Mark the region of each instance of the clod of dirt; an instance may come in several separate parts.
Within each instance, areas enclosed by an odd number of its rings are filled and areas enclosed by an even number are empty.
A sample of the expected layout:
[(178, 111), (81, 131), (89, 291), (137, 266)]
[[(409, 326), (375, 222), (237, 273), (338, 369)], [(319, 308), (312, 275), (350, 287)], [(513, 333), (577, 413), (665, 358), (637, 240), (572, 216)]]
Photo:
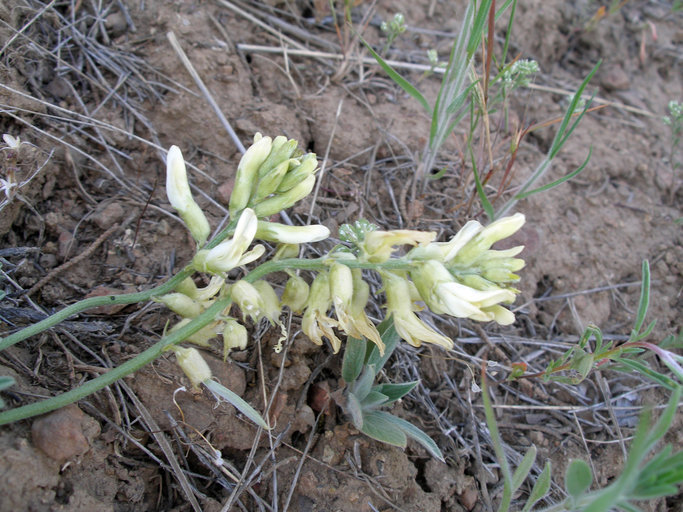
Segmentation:
[(24, 439), (17, 440), (10, 435), (3, 435), (0, 439), (0, 451), (2, 455), (0, 462), (0, 510), (45, 510), (48, 504), (54, 502), (55, 496), (55, 489), (59, 481), (59, 468), (43, 456)]
[[(90, 433), (90, 437), (93, 438), (99, 435), (99, 425), (86, 415), (76, 405), (70, 405), (33, 421), (32, 430), (32, 436), (33, 444), (51, 458), (61, 463), (86, 453), (91, 448), (85, 433)], [(96, 434), (92, 435), (96, 429)]]

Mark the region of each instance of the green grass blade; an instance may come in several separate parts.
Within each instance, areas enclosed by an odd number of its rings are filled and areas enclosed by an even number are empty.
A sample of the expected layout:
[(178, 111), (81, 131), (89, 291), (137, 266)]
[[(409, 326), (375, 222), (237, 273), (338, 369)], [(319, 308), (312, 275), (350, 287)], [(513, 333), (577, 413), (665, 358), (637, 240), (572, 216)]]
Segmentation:
[(567, 110), (551, 146), (549, 153), (550, 159), (553, 159), (557, 154), (590, 106), (590, 102), (587, 102), (583, 110), (569, 129), (567, 128), (577, 108), (582, 96), (583, 92), (594, 75), (597, 71), (601, 64), (600, 60), (583, 81), (574, 95)]
[(580, 167), (568, 174), (552, 182), (529, 191), (516, 195), (515, 199), (519, 200), (530, 196), (537, 193), (549, 190), (573, 178), (583, 171), (587, 165), (591, 157), (592, 153), (592, 146), (591, 146), (587, 157)]
[(638, 336), (644, 322), (649, 305), (650, 285), (650, 275), (649, 262), (647, 259), (642, 261), (642, 283), (637, 316), (631, 334), (632, 339)]
[(400, 86), (404, 91), (420, 103), (428, 115), (432, 115), (432, 109), (427, 101), (417, 88), (404, 78), (385, 61), (380, 55), (376, 53), (368, 43), (361, 37), (361, 41), (382, 68), (396, 84)]

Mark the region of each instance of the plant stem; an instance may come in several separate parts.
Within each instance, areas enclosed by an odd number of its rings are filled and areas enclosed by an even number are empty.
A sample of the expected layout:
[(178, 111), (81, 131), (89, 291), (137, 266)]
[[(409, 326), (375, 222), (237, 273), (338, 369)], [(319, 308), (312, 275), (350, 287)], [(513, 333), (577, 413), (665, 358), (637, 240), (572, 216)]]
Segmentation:
[(132, 359), (74, 389), (52, 398), (37, 402), (0, 413), (0, 425), (9, 423), (51, 411), (75, 402), (99, 390), (136, 371), (157, 358), (169, 347), (182, 341), (208, 324), (230, 304), (231, 298), (227, 296), (218, 300), (190, 323), (166, 336), (149, 348)]
[[(232, 297), (228, 294), (214, 302), (211, 306), (185, 326), (164, 337), (159, 341), (132, 359), (72, 390), (51, 398), (0, 413), (0, 425), (43, 414), (75, 402), (97, 391), (138, 370), (157, 358), (170, 347), (181, 342), (210, 323), (230, 305)], [(127, 304), (147, 300), (154, 296), (173, 290), (181, 281), (193, 273), (194, 269), (189, 265), (163, 285), (145, 292), (87, 299), (74, 304), (38, 323), (0, 340), (0, 349), (3, 349), (55, 325), (72, 315), (85, 309), (101, 305), (118, 304)], [(326, 258), (310, 259), (301, 259), (295, 258), (263, 263), (247, 274), (243, 279), (249, 282), (253, 282), (268, 274), (288, 269), (325, 270), (330, 260)], [(354, 260), (339, 260), (353, 268), (380, 269), (409, 269), (412, 264), (406, 261), (392, 260), (380, 264), (359, 262)]]

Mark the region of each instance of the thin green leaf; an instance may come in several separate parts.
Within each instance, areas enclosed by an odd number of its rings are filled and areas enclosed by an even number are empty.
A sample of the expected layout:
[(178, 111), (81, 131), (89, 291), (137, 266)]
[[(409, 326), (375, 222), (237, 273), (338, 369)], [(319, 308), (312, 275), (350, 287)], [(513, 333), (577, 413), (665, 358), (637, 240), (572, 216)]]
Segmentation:
[(384, 411), (377, 411), (376, 413), (382, 415), (386, 420), (399, 427), (406, 435), (420, 444), (434, 457), (444, 462), (443, 456), (440, 450), (434, 441), (425, 433), (420, 429), (409, 422)]
[(656, 319), (649, 323), (648, 325), (643, 332), (642, 332), (634, 338), (631, 339), (631, 341), (638, 341), (648, 337), (652, 332), (656, 324), (657, 320)]
[[(470, 58), (475, 52), (482, 39), (482, 34), (487, 24), (488, 15), (492, 0), (485, 0), (479, 4), (479, 8), (476, 12), (472, 25), (472, 29), (468, 43), (467, 48), (468, 57)], [(470, 2), (469, 6), (475, 6), (477, 2)]]
[(403, 430), (395, 423), (385, 416), (392, 416), (382, 411), (372, 411), (365, 414), (362, 428), (359, 430), (368, 436), (382, 442), (403, 448), (407, 446), (407, 437)]
[(346, 383), (350, 383), (356, 380), (360, 374), (362, 370), (367, 348), (366, 346), (367, 342), (366, 340), (362, 340), (349, 336), (345, 345), (345, 350), (342, 365), (342, 377)]
[[(506, 62), (509, 45), (512, 32), (513, 22), (515, 17), (517, 2), (517, 0), (513, 0), (510, 15), (508, 22), (507, 27), (501, 58), (501, 64)], [(507, 0), (503, 5), (496, 14), (496, 22), (500, 15), (502, 15), (504, 11), (507, 7), (511, 0)]]
[(593, 476), (590, 466), (584, 461), (580, 459), (575, 459), (570, 462), (570, 464), (565, 473), (565, 487), (568, 494), (575, 499), (580, 498), (585, 492), (589, 490), (593, 480)]
[(373, 389), (387, 396), (390, 403), (395, 401), (403, 397), (415, 388), (419, 381), (411, 381), (413, 382), (399, 383), (387, 383), (376, 386)]
[(583, 92), (594, 75), (600, 66), (602, 61), (599, 61), (594, 67), (581, 84), (572, 99), (554, 139), (548, 154), (551, 160), (555, 157), (575, 128), (589, 107), (591, 102), (587, 102), (582, 112), (568, 130), (567, 127), (574, 114), (581, 99)]
[(360, 40), (379, 64), (390, 77), (395, 82), (408, 94), (419, 102), (426, 111), (428, 115), (432, 116), (432, 110), (429, 104), (422, 94), (409, 82), (397, 72), (378, 54), (371, 47), (361, 36)]
[[(649, 378), (658, 384), (672, 391), (679, 385), (673, 380), (667, 376), (651, 369), (651, 368), (639, 361), (620, 357), (614, 359), (614, 362), (636, 371), (637, 372)], [(623, 370), (615, 365), (614, 370)]]
[(542, 472), (537, 479), (527, 500), (522, 512), (529, 512), (532, 506), (548, 494), (551, 484), (551, 462), (547, 461), (545, 466)]
[(203, 383), (213, 394), (224, 399), (232, 405), (252, 421), (265, 429), (270, 429), (267, 423), (259, 413), (245, 401), (236, 394), (216, 381), (210, 380)]
[(583, 171), (587, 165), (591, 157), (592, 153), (592, 145), (589, 149), (589, 153), (587, 157), (583, 163), (577, 169), (566, 175), (552, 182), (529, 191), (516, 195), (515, 198), (519, 200), (530, 196), (537, 193), (549, 190), (573, 178)]
[(523, 484), (529, 473), (535, 461), (536, 455), (536, 447), (532, 445), (526, 453), (519, 465), (513, 473), (511, 486), (513, 494)]
[(634, 325), (631, 334), (631, 338), (635, 338), (639, 333), (642, 327), (649, 306), (650, 284), (650, 275), (649, 262), (647, 259), (642, 261), (642, 271), (641, 269), (642, 276), (641, 291), (639, 300), (638, 311)]

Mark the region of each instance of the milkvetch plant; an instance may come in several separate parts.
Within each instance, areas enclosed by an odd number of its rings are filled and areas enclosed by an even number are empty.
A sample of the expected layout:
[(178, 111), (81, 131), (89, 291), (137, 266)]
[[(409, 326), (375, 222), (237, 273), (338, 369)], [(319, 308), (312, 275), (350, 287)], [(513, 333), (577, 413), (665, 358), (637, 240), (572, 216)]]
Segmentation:
[[(415, 346), (430, 342), (451, 349), (453, 341), (424, 322), (416, 312), (425, 307), (438, 314), (509, 325), (515, 315), (502, 305), (512, 303), (518, 291), (512, 285), (520, 278), (515, 273), (524, 263), (515, 257), (522, 247), (504, 251), (490, 249), (494, 243), (513, 234), (525, 223), (523, 214), (500, 219), (486, 227), (473, 220), (448, 242), (435, 242), (436, 233), (411, 230), (384, 230), (362, 219), (340, 228), (341, 244), (316, 259), (296, 258), (299, 244), (326, 240), (330, 231), (322, 225), (292, 226), (266, 221), (267, 217), (296, 203), (310, 192), (314, 184), (317, 159), (313, 153), (302, 154), (295, 141), (280, 136), (273, 139), (257, 134), (238, 165), (230, 206), (231, 221), (212, 241), (206, 243), (210, 227), (207, 218), (192, 196), (181, 151), (174, 145), (167, 154), (167, 196), (197, 243), (197, 251), (189, 263), (168, 282), (145, 292), (88, 299), (73, 305), (36, 324), (0, 338), (0, 350), (36, 334), (89, 307), (153, 300), (165, 305), (179, 317), (158, 342), (134, 358), (64, 394), (0, 413), (0, 424), (40, 414), (75, 401), (139, 369), (170, 350), (194, 387), (205, 387), (216, 396), (229, 402), (257, 424), (266, 428), (267, 422), (249, 405), (215, 380), (199, 349), (182, 343), (208, 348), (217, 342), (226, 358), (231, 350), (247, 348), (249, 339), (245, 322), (265, 320), (283, 332), (274, 349), (279, 350), (287, 335), (281, 315), (285, 306), (302, 315), (301, 328), (312, 342), (322, 346), (327, 340), (334, 353), (339, 352), (346, 338), (353, 340), (346, 354), (344, 374), (349, 386), (344, 407), (360, 430), (377, 439), (403, 446), (407, 435), (421, 442), (433, 455), (442, 458), (435, 444), (414, 426), (379, 409), (393, 403), (413, 388), (414, 384), (372, 384), (400, 338)], [(362, 270), (377, 272), (384, 286), (387, 314), (381, 328), (376, 327), (365, 312), (371, 290)], [(290, 276), (280, 298), (268, 280), (271, 274), (284, 271)], [(266, 252), (265, 242), (280, 244), (269, 261), (259, 262)], [(208, 278), (208, 285), (198, 288), (195, 280), (198, 274)], [(302, 270), (315, 275), (310, 283), (301, 275)], [(413, 247), (401, 256), (398, 250), (404, 246)], [(242, 313), (240, 318), (232, 313), (233, 305)], [(353, 350), (369, 357), (360, 360)]]

